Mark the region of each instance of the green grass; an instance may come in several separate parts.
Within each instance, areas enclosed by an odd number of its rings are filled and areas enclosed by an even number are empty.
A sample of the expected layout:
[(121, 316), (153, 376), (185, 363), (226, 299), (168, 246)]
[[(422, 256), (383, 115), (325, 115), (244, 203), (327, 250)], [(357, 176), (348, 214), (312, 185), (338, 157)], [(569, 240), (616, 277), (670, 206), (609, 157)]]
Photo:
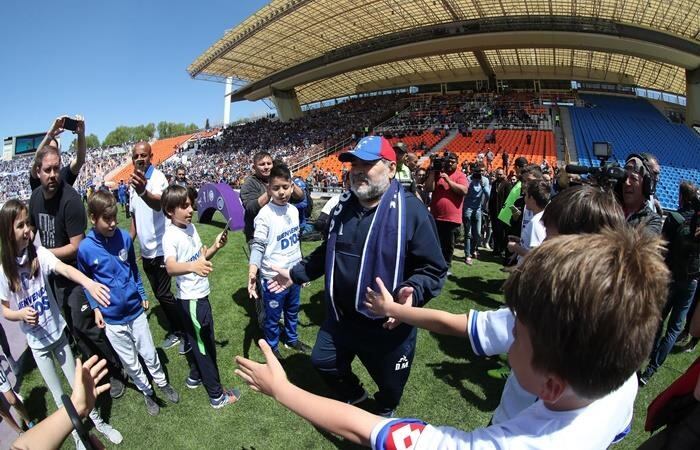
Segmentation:
[[(244, 251), (244, 239), (241, 232), (231, 233), (228, 245), (214, 259), (214, 272), (210, 275), (211, 293), (210, 298), (214, 315), (219, 367), (223, 385), (240, 387), (244, 395), (236, 405), (219, 410), (210, 408), (204, 389), (190, 390), (183, 387), (188, 371), (185, 358), (178, 355), (175, 348), (160, 353), (170, 381), (181, 394), (181, 402), (176, 405), (165, 405), (158, 416), (152, 417), (147, 414), (141, 395), (131, 384), (123, 398), (113, 401), (105, 394), (100, 400), (103, 416), (125, 435), (121, 449), (140, 449), (243, 448), (247, 449), (308, 448), (356, 448), (341, 440), (320, 431), (265, 396), (251, 391), (234, 373), (234, 355), (245, 355), (261, 361), (262, 356), (255, 343), (261, 337), (246, 290), (247, 261)], [(409, 380), (397, 415), (421, 418), (434, 424), (447, 425), (469, 430), (486, 425), (499, 401), (503, 382), (486, 376), (486, 371), (503, 365), (499, 360), (474, 357), (466, 339), (440, 336), (421, 330), (418, 335), (417, 351)], [(486, 258), (468, 267), (456, 257), (453, 263), (453, 276), (448, 279), (440, 296), (429, 303), (430, 307), (462, 314), (471, 308), (492, 309), (503, 304), (500, 289), (505, 276), (497, 263)], [(672, 354), (647, 387), (640, 391), (637, 400), (633, 431), (616, 449), (635, 449), (648, 435), (642, 430), (647, 404), (688, 366), (696, 355)], [(304, 342), (313, 345), (318, 328), (324, 317), (323, 278), (302, 289), (299, 335)], [(34, 369), (26, 373), (21, 389), (32, 417), (41, 419), (56, 409), (38, 371)], [(284, 364), (291, 381), (322, 396), (327, 391), (311, 365), (309, 357), (280, 349), (287, 358)], [(151, 304), (148, 318), (156, 345), (163, 339), (162, 312), (145, 281)], [(197, 225), (202, 241), (209, 246), (223, 225), (223, 219), (217, 215), (212, 225)], [(377, 388), (357, 360), (353, 367), (371, 394)], [(303, 251), (307, 255), (318, 243), (303, 243)], [(128, 222), (120, 212), (120, 226), (128, 229)], [(73, 448), (70, 438), (63, 447)]]

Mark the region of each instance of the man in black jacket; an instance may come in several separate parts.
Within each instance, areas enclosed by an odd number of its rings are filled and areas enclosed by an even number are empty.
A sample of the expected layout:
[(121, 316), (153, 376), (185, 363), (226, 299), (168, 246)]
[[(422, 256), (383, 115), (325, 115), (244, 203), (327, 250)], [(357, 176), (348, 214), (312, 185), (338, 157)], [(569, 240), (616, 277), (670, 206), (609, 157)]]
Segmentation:
[[(672, 278), (667, 302), (662, 313), (662, 320), (659, 326), (648, 366), (639, 378), (640, 385), (644, 386), (663, 363), (679, 336), (697, 288), (700, 271), (700, 239), (695, 236), (698, 218), (696, 188), (692, 183), (685, 181), (680, 184), (679, 203), (679, 211), (669, 213), (664, 223), (662, 233), (664, 238), (668, 243), (668, 251), (666, 255), (666, 262), (671, 272)], [(661, 337), (663, 322), (668, 315), (669, 318), (665, 334)]]
[[(353, 151), (341, 154), (339, 160), (351, 163), (350, 177), (351, 191), (344, 194), (332, 214), (329, 237), (311, 254), (290, 270), (274, 268), (278, 274), (269, 286), (270, 290), (284, 289), (293, 283), (302, 284), (326, 274), (326, 294), (327, 316), (319, 331), (312, 355), (312, 363), (340, 400), (355, 404), (364, 400), (368, 396), (351, 368), (352, 359), (358, 356), (378, 386), (375, 398), (379, 414), (390, 416), (398, 405), (408, 378), (416, 344), (416, 328), (390, 319), (372, 317), (363, 306), (368, 286), (374, 288), (374, 278), (381, 273), (394, 275), (393, 280), (381, 278), (393, 291), (397, 302), (421, 306), (440, 293), (447, 271), (447, 265), (441, 252), (434, 220), (420, 200), (411, 193), (404, 193), (393, 179), (396, 169), (396, 155), (388, 141), (379, 137), (369, 137), (361, 140)], [(377, 257), (367, 249), (371, 247), (373, 233), (400, 217), (395, 234), (388, 233), (379, 240)], [(388, 261), (396, 261), (395, 270), (375, 265), (375, 261), (383, 257)], [(373, 265), (374, 269), (367, 273), (367, 265)]]

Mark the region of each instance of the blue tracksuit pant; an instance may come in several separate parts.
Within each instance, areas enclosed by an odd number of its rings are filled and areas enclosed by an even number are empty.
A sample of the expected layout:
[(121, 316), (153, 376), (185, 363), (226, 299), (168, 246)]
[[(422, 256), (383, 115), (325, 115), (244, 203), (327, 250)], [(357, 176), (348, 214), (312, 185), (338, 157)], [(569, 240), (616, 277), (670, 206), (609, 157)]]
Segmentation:
[(298, 338), (297, 332), (298, 316), (300, 305), (300, 286), (295, 284), (284, 291), (276, 294), (272, 293), (268, 290), (268, 280), (263, 280), (262, 285), (262, 296), (265, 315), (263, 322), (263, 331), (265, 339), (272, 349), (277, 349), (280, 339), (280, 331), (279, 321), (283, 313), (284, 316), (284, 329), (286, 337), (286, 343), (291, 345), (297, 342)]
[(358, 378), (352, 371), (351, 364), (356, 355), (359, 358), (378, 387), (378, 392), (374, 395), (378, 408), (378, 413), (387, 413), (395, 410), (399, 403), (410, 373), (410, 369), (415, 351), (417, 329), (404, 324), (390, 331), (380, 327), (368, 327), (355, 324), (350, 321), (340, 323), (327, 318), (319, 331), (311, 356), (312, 363), (340, 401), (347, 401), (357, 398), (363, 391)]

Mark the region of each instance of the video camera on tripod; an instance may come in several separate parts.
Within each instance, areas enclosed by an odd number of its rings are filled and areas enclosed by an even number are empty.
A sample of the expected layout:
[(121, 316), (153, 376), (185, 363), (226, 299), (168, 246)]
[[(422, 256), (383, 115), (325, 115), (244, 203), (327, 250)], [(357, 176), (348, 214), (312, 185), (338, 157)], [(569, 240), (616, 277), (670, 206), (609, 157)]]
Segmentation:
[(595, 156), (600, 162), (599, 167), (570, 164), (566, 165), (565, 169), (568, 174), (588, 175), (587, 182), (608, 189), (612, 189), (619, 180), (623, 180), (626, 176), (626, 171), (616, 161), (608, 162), (608, 160), (612, 155), (612, 147), (610, 143), (606, 142), (593, 142), (593, 152)]

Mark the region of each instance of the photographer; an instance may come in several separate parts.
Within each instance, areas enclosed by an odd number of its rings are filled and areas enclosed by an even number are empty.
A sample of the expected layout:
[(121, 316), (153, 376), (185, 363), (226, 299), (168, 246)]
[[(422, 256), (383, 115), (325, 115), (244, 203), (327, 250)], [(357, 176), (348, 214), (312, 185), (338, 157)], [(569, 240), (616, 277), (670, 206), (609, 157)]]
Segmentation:
[(449, 267), (453, 255), (455, 239), (455, 233), (462, 223), (463, 199), (467, 192), (468, 184), (465, 174), (458, 169), (458, 158), (456, 154), (446, 151), (442, 157), (436, 157), (432, 160), (430, 170), (426, 178), (424, 188), (425, 192), (432, 192), (430, 207), (431, 212), (435, 219), (439, 239), (443, 255)]
[[(667, 248), (666, 263), (671, 272), (672, 278), (667, 302), (662, 312), (661, 320), (647, 368), (639, 377), (640, 386), (644, 386), (663, 363), (669, 353), (681, 331), (696, 290), (700, 273), (700, 239), (695, 236), (697, 227), (698, 209), (698, 201), (694, 184), (687, 181), (682, 181), (679, 188), (679, 210), (675, 212), (670, 212), (663, 225), (663, 237), (668, 243)], [(666, 332), (661, 339), (661, 334), (665, 318), (669, 316)]]
[(616, 190), (628, 224), (634, 227), (642, 229), (646, 233), (657, 235), (661, 233), (662, 223), (661, 216), (649, 206), (649, 200), (655, 189), (652, 173), (647, 162), (640, 155), (629, 155), (625, 164), (626, 176), (617, 183)]
[(463, 208), (464, 238), (465, 262), (468, 265), (472, 265), (472, 258), (476, 259), (478, 256), (478, 248), (480, 243), (482, 207), (484, 200), (489, 198), (490, 194), (490, 184), (487, 177), (483, 177), (481, 167), (477, 164), (473, 164), (469, 180), (467, 193), (464, 199), (464, 204)]

